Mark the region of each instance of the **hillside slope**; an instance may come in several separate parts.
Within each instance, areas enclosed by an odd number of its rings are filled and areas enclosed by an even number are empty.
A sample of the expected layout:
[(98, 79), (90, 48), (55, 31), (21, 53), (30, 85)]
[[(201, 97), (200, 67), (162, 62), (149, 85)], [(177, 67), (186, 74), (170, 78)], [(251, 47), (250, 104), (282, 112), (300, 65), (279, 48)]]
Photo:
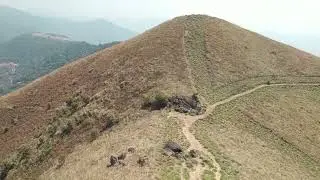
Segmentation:
[(114, 41), (122, 41), (132, 37), (136, 34), (129, 30), (107, 21), (103, 20), (98, 20), (83, 22), (72, 21), (67, 19), (59, 18), (41, 17), (30, 14), (19, 10), (4, 6), (0, 6), (0, 26), (2, 27), (0, 30), (0, 43), (11, 40), (13, 38), (22, 34), (26, 34), (36, 32), (49, 32), (66, 35), (70, 37), (74, 41), (85, 41), (93, 44), (106, 43)]
[[(0, 64), (4, 65), (0, 69), (0, 95), (5, 94), (25, 85), (26, 84), (72, 61), (93, 53), (101, 49), (112, 46), (117, 43), (113, 43), (102, 45), (93, 45), (83, 42), (70, 41), (62, 38), (63, 36), (41, 33), (34, 33), (32, 34), (27, 34), (21, 35), (5, 43), (0, 44)], [(9, 63), (14, 64), (14, 67), (8, 66), (4, 66)]]
[[(320, 60), (316, 57), (246, 30), (217, 18), (197, 15), (174, 18), (130, 40), (76, 61), (61, 68), (0, 99), (0, 127), (6, 127), (0, 137), (0, 159), (7, 159), (6, 165), (10, 166), (9, 179), (22, 178), (62, 179), (138, 179), (196, 179), (200, 177), (209, 179), (252, 178), (257, 176), (290, 179), (299, 179), (303, 176), (309, 179), (318, 179), (320, 163), (317, 155), (319, 139), (311, 136), (317, 136), (316, 128), (309, 129), (304, 126), (318, 126), (317, 111), (310, 111), (310, 118), (300, 121), (307, 137), (296, 136), (290, 132), (295, 128), (294, 120), (272, 119), (261, 116), (252, 119), (248, 122), (242, 119), (243, 128), (235, 132), (233, 122), (241, 119), (232, 120), (241, 116), (223, 116), (225, 112), (237, 112), (237, 108), (220, 108), (253, 93), (264, 88), (276, 88), (286, 86), (299, 88), (310, 87), (304, 90), (319, 92), (320, 74)], [(164, 155), (163, 146), (168, 141), (178, 142), (186, 154), (190, 150), (198, 150), (200, 158), (192, 159), (188, 156), (177, 158)], [(123, 166), (107, 168), (109, 156), (123, 153), (133, 146)], [(258, 152), (247, 146), (242, 146), (243, 141), (231, 141), (236, 137), (232, 132), (247, 133), (251, 144), (260, 143), (262, 151)], [(257, 154), (271, 150), (275, 153), (264, 153), (275, 157), (269, 161), (248, 161), (251, 157), (258, 158)], [(281, 112), (292, 113), (290, 106), (284, 105), (269, 111), (275, 118), (281, 116)], [(223, 123), (219, 129), (212, 130), (213, 118), (217, 117), (215, 108), (220, 109)], [(224, 144), (211, 135), (220, 131), (228, 136), (219, 138), (230, 138), (230, 144)], [(315, 148), (305, 150), (303, 140), (313, 138), (309, 143)], [(320, 106), (316, 99), (308, 98), (307, 106)], [(240, 155), (228, 148), (232, 145), (247, 153)], [(273, 97), (266, 96), (267, 100), (277, 102), (282, 90)], [(289, 166), (275, 171), (273, 163)], [(161, 110), (164, 103), (174, 105)], [(245, 101), (250, 103), (258, 99), (253, 97)], [(305, 91), (292, 92), (288, 94), (296, 93), (298, 97)], [(255, 111), (263, 113), (263, 106)], [(282, 143), (289, 148), (281, 148)], [(170, 111), (172, 106), (177, 112)], [(278, 123), (282, 126), (273, 126)], [(307, 100), (306, 96), (300, 98)], [(178, 112), (191, 112), (184, 114)], [(298, 173), (290, 175), (293, 171)]]

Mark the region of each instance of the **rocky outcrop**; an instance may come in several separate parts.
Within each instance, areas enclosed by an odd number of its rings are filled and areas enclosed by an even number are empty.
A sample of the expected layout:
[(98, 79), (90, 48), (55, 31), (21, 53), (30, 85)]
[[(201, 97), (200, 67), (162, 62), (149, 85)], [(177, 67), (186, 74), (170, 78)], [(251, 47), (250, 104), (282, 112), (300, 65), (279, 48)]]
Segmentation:
[(190, 97), (191, 96), (174, 96), (168, 99), (168, 107), (173, 109), (178, 112), (183, 113), (188, 113), (197, 115), (204, 111), (203, 110), (203, 106), (202, 106), (198, 97), (197, 94), (195, 94)]

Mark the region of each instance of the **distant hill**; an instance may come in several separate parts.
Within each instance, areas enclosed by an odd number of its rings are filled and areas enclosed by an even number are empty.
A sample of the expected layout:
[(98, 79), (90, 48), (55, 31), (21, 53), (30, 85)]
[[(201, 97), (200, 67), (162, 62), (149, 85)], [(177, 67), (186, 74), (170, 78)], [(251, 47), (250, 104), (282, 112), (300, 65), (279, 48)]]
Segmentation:
[(15, 9), (7, 7), (1, 6), (0, 9), (0, 43), (10, 40), (10, 39), (22, 34), (36, 32), (50, 32), (69, 36), (72, 40), (77, 41), (85, 41), (89, 43), (95, 44), (126, 40), (134, 36), (136, 32), (134, 32), (102, 19), (98, 20), (82, 22), (78, 21), (72, 21), (67, 19), (59, 18), (41, 17), (37, 16)]
[(201, 15), (191, 15), (176, 18), (166, 22), (134, 38), (73, 62), (60, 68), (54, 72), (44, 76), (18, 90), (0, 98), (0, 127), (4, 129), (0, 135), (0, 165), (9, 171), (7, 179), (41, 179), (45, 180), (68, 179), (137, 179), (144, 180), (209, 179), (223, 180), (274, 179), (297, 180), (301, 179), (320, 180), (320, 125), (320, 61), (318, 57), (270, 39), (218, 18)]
[(76, 59), (93, 53), (99, 50), (116, 44), (118, 42), (102, 45), (92, 45), (85, 42), (80, 42), (70, 41), (66, 36), (54, 34), (38, 33), (32, 33), (19, 36), (7, 42), (0, 45), (0, 95), (4, 94), (24, 85), (25, 84), (62, 66)]

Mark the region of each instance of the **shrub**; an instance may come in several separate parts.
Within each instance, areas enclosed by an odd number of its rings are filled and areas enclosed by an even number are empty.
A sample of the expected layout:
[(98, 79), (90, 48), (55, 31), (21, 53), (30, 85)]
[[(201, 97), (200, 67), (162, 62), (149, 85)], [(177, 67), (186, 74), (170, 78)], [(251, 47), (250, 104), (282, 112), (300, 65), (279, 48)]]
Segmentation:
[(54, 137), (52, 136), (56, 133), (57, 129), (57, 126), (51, 124), (51, 125), (48, 126), (46, 131), (49, 136), (50, 137)]
[(115, 118), (108, 115), (109, 116), (105, 116), (104, 119), (104, 121), (102, 125), (102, 129), (101, 132), (108, 130), (109, 130), (114, 126), (118, 124), (119, 124), (119, 120), (115, 119)]
[(89, 140), (89, 142), (92, 142), (97, 139), (97, 138), (99, 134), (97, 130), (95, 129), (94, 129), (90, 131)]
[(14, 164), (17, 166), (24, 164), (25, 164), (29, 161), (30, 155), (30, 149), (29, 149), (25, 147), (21, 147), (18, 151), (14, 160)]
[(168, 97), (165, 95), (161, 93), (156, 94), (154, 97), (149, 97), (145, 98), (145, 99), (144, 103), (142, 107), (143, 109), (158, 110), (165, 109), (163, 108), (167, 107), (168, 103)]
[(51, 153), (52, 149), (52, 145), (51, 143), (47, 141), (48, 142), (45, 142), (42, 146), (41, 144), (41, 149), (39, 151), (39, 155), (38, 153), (37, 160), (35, 161), (39, 162), (43, 162), (47, 156)]
[(70, 134), (73, 128), (71, 122), (67, 122), (67, 123), (61, 126), (61, 135), (64, 136)]

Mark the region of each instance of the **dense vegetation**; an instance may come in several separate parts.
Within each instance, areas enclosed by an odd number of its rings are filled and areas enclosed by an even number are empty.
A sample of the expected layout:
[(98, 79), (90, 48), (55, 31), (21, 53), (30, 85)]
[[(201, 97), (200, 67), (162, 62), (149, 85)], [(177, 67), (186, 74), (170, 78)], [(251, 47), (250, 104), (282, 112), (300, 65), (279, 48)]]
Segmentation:
[(111, 46), (116, 43), (101, 45), (92, 45), (85, 42), (78, 42), (55, 40), (32, 36), (31, 34), (26, 34), (17, 37), (7, 42), (0, 45), (0, 64), (12, 62), (18, 65), (14, 74), (9, 68), (0, 67), (0, 94), (4, 94), (9, 92), (56, 69), (67, 63), (82, 57), (93, 53), (98, 50)]
[(0, 43), (7, 41), (13, 38), (22, 34), (36, 32), (48, 32), (66, 35), (70, 37), (72, 40), (79, 41), (85, 41), (89, 43), (95, 44), (104, 43), (115, 41), (121, 41), (132, 37), (136, 34), (129, 30), (116, 25), (110, 22), (103, 20), (98, 20), (83, 22), (78, 22), (65, 19), (61, 18), (56, 18), (42, 17), (34, 16), (28, 13), (11, 8), (5, 7), (0, 7)]

